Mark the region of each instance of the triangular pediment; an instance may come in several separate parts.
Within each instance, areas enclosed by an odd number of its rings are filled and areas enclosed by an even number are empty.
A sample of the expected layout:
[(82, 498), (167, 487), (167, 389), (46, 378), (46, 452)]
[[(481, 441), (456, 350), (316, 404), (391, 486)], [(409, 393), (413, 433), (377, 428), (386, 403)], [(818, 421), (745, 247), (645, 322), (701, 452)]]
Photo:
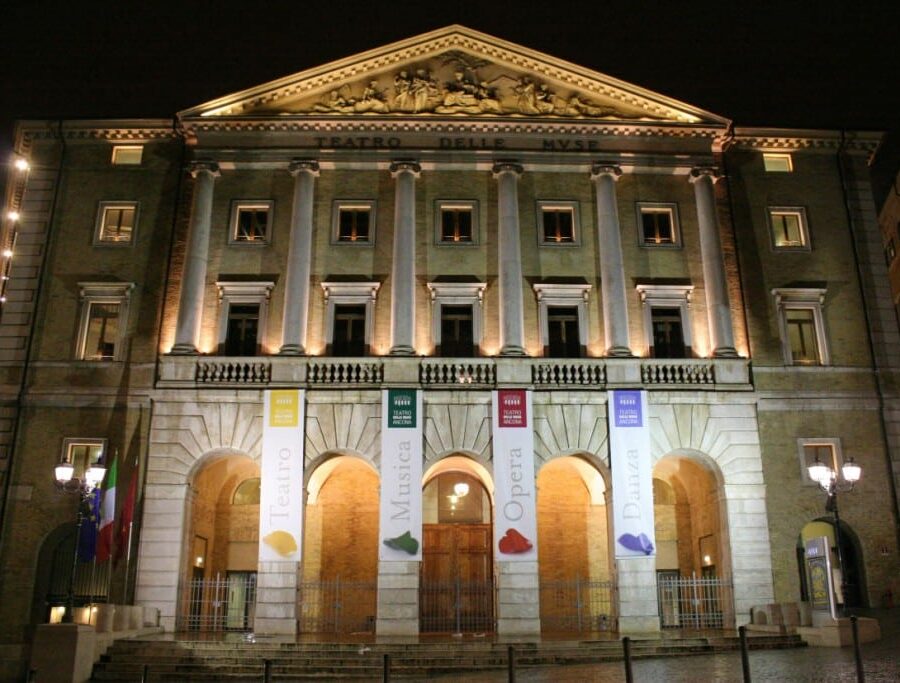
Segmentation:
[(273, 81), (181, 112), (180, 118), (371, 117), (437, 117), (538, 118), (719, 125), (728, 124), (726, 119), (605, 75), (461, 26), (454, 25)]

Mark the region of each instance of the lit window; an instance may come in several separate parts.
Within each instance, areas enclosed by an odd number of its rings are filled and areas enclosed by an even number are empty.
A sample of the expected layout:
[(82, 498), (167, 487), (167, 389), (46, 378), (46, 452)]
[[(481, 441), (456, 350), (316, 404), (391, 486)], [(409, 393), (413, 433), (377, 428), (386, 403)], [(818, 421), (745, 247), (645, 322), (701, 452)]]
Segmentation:
[(274, 282), (267, 281), (247, 282), (235, 282), (221, 281), (216, 283), (218, 288), (221, 311), (219, 326), (218, 353), (228, 356), (257, 356), (265, 347), (265, 335), (268, 304)]
[(93, 361), (113, 361), (121, 359), (127, 319), (128, 303), (133, 283), (79, 283), (82, 303), (82, 315), (78, 338), (76, 355), (79, 359)]
[(361, 202), (352, 202), (340, 201), (335, 203), (333, 222), (334, 241), (344, 244), (357, 244), (364, 245), (371, 244), (374, 240), (374, 202), (365, 201)]
[(797, 440), (799, 461), (801, 470), (801, 481), (811, 485), (819, 485), (809, 477), (808, 467), (815, 463), (817, 459), (835, 472), (840, 473), (843, 462), (840, 438), (818, 438), (802, 438)]
[(653, 204), (641, 202), (637, 204), (640, 235), (640, 241), (643, 246), (677, 246), (679, 241), (677, 225), (677, 212), (675, 204)]
[(95, 236), (96, 244), (112, 244), (127, 245), (132, 243), (134, 236), (138, 205), (134, 202), (101, 202), (98, 214)]
[(768, 172), (774, 172), (789, 173), (793, 171), (792, 158), (790, 154), (786, 153), (763, 153), (764, 168)]
[(103, 463), (106, 446), (106, 439), (100, 438), (64, 438), (60, 462), (70, 464), (74, 469), (72, 477), (82, 479), (87, 469), (94, 465)]
[(271, 217), (273, 201), (237, 201), (232, 204), (232, 222), (231, 239), (232, 243), (265, 245), (269, 240)]
[(476, 242), (476, 221), (475, 202), (438, 201), (437, 206), (437, 212), (436, 219), (439, 227), (438, 244), (464, 244), (469, 245)]
[(541, 236), (541, 243), (547, 245), (570, 245), (575, 243), (577, 238), (576, 228), (577, 220), (577, 202), (538, 202)]
[(776, 249), (807, 249), (808, 245), (805, 210), (800, 207), (770, 207), (769, 212), (769, 219), (773, 244)]
[(113, 147), (111, 160), (113, 165), (140, 165), (142, 161), (143, 146), (139, 145), (126, 145), (120, 146), (118, 145)]
[(790, 365), (829, 365), (830, 359), (825, 332), (822, 307), (824, 303), (825, 289), (815, 289), (787, 288), (771, 290), (775, 297), (785, 362)]
[(232, 505), (258, 505), (260, 502), (260, 485), (261, 481), (258, 477), (244, 480), (235, 490), (232, 500)]

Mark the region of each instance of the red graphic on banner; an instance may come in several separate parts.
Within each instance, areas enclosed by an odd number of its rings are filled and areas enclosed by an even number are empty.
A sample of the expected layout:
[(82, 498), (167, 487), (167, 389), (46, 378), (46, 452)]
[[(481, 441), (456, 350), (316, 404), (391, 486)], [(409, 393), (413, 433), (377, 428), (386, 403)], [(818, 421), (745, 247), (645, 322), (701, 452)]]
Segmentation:
[(530, 541), (515, 529), (510, 528), (500, 540), (498, 545), (501, 553), (506, 554), (525, 553), (533, 547)]
[(499, 427), (527, 427), (526, 402), (526, 394), (525, 390), (499, 390), (498, 395), (499, 417)]

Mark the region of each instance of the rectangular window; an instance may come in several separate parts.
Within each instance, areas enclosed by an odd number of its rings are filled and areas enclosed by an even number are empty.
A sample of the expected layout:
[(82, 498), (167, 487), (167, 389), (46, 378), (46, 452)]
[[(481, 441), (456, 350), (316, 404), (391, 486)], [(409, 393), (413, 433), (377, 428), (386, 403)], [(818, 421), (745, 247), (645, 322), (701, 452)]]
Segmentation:
[(441, 305), (441, 331), (439, 355), (446, 357), (452, 357), (461, 358), (474, 356), (474, 339), (473, 310), (471, 305)]
[(582, 354), (578, 318), (578, 309), (574, 307), (549, 306), (547, 310), (548, 342), (545, 355), (552, 358), (579, 358)]
[(805, 212), (802, 208), (769, 208), (769, 215), (773, 244), (776, 249), (803, 249), (808, 247)]
[(374, 242), (375, 212), (375, 203), (370, 201), (338, 201), (334, 203), (333, 220), (333, 238), (336, 243), (366, 245)]
[(441, 243), (464, 243), (471, 244), (473, 240), (473, 210), (471, 205), (464, 206), (444, 205), (440, 207), (441, 235)]
[(819, 354), (814, 313), (811, 308), (793, 308), (785, 307), (784, 314), (792, 364), (797, 365), (814, 365), (819, 363)]
[(657, 209), (643, 208), (641, 211), (641, 223), (644, 245), (670, 245), (675, 243), (675, 236), (672, 215), (671, 211)]
[(101, 202), (97, 223), (96, 242), (106, 244), (130, 244), (133, 240), (137, 209), (137, 204), (132, 202)]
[(233, 203), (232, 210), (232, 218), (231, 243), (250, 244), (264, 244), (268, 242), (270, 237), (270, 226), (273, 202), (269, 201), (251, 202), (242, 201)]
[(339, 304), (334, 306), (334, 325), (332, 339), (331, 355), (348, 357), (366, 356), (366, 304)]
[(654, 358), (682, 358), (686, 357), (682, 320), (680, 308), (661, 307), (663, 308), (652, 307), (650, 312), (651, 320), (653, 345), (651, 351)]
[(119, 336), (119, 322), (120, 304), (113, 303), (88, 302), (87, 324), (82, 359), (94, 361), (110, 361), (115, 359), (116, 353), (116, 346)]
[(104, 461), (106, 446), (106, 439), (100, 438), (64, 438), (60, 462), (70, 464), (74, 467), (73, 477), (81, 479), (88, 468)]
[(231, 304), (229, 307), (224, 351), (226, 356), (255, 356), (258, 352), (258, 341), (260, 310), (260, 304)]
[(143, 145), (117, 145), (113, 147), (111, 161), (113, 165), (140, 165), (142, 162)]
[(558, 206), (542, 205), (541, 210), (542, 242), (546, 244), (571, 244), (575, 242), (575, 212), (572, 206)]
[(802, 481), (811, 485), (816, 484), (809, 476), (808, 467), (815, 463), (817, 459), (835, 472), (841, 472), (842, 456), (840, 438), (816, 437), (814, 438), (801, 438), (797, 440), (799, 461)]
[(764, 168), (768, 172), (775, 172), (788, 173), (793, 171), (792, 158), (790, 154), (786, 153), (763, 153)]

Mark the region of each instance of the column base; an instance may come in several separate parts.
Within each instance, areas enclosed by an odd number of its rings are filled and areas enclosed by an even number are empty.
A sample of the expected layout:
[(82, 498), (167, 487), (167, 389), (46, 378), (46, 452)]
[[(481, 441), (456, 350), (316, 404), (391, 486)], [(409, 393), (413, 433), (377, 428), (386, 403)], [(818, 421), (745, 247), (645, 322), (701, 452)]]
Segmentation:
[(395, 356), (412, 356), (416, 355), (414, 349), (410, 346), (402, 345), (398, 345), (391, 348), (388, 355)]
[(514, 345), (508, 345), (503, 347), (500, 351), (499, 356), (514, 356), (519, 357), (528, 356), (524, 348), (520, 346)]
[(306, 351), (301, 345), (295, 344), (285, 344), (279, 349), (278, 355), (293, 356), (301, 356), (306, 355)]
[(180, 344), (175, 344), (170, 351), (168, 355), (199, 355), (199, 351), (197, 349), (193, 344), (188, 344), (182, 343)]
[(735, 348), (731, 347), (720, 347), (715, 349), (712, 355), (716, 358), (735, 358), (740, 357)]
[(606, 357), (634, 357), (634, 355), (630, 348), (622, 346), (613, 346), (606, 350)]

